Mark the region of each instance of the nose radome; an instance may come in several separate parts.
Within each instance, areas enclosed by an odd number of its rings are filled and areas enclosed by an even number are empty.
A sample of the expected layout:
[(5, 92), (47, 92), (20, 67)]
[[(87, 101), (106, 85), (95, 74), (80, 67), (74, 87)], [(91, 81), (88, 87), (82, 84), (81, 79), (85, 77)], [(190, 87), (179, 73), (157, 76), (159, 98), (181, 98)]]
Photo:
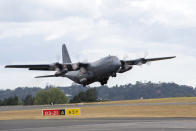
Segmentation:
[(117, 64), (120, 68), (121, 64), (121, 63), (119, 59), (116, 61), (118, 61)]
[(113, 61), (115, 65), (120, 67), (121, 65), (121, 63), (119, 59), (117, 58), (119, 57), (113, 56)]

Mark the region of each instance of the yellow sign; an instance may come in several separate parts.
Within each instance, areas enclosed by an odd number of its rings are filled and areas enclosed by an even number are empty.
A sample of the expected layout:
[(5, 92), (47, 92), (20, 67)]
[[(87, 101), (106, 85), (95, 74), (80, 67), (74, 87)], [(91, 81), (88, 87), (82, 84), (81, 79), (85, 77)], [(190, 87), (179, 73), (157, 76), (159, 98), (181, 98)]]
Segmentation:
[(80, 109), (78, 108), (69, 108), (67, 109), (66, 110), (66, 115), (69, 116), (80, 115), (81, 113), (80, 114)]

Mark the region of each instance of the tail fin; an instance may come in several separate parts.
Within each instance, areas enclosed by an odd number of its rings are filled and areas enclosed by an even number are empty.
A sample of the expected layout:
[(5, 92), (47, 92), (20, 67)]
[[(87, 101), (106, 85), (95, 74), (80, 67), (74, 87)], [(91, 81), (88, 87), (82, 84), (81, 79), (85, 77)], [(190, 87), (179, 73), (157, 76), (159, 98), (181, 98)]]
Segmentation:
[(62, 47), (62, 57), (63, 63), (71, 63), (71, 58), (70, 60), (69, 53), (68, 52), (65, 44), (63, 44)]

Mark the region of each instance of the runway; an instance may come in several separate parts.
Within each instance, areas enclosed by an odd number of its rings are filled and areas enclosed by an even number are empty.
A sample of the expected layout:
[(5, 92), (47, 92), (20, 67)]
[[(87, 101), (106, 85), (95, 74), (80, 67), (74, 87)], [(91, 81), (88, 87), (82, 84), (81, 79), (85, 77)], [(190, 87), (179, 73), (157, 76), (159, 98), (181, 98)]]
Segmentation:
[(0, 121), (0, 130), (3, 131), (41, 131), (93, 131), (106, 131), (104, 130), (111, 131), (130, 131), (128, 130), (135, 131), (188, 131), (195, 131), (196, 129), (196, 118), (109, 118), (111, 119), (106, 118), (104, 119), (77, 119), (55, 120), (18, 120)]

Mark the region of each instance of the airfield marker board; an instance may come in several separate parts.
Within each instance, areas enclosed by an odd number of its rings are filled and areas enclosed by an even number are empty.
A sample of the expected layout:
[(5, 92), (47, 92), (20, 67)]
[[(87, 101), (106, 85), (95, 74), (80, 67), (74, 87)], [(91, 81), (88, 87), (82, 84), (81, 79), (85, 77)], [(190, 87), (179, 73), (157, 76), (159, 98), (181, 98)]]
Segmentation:
[(67, 108), (65, 109), (43, 109), (42, 111), (42, 115), (45, 116), (56, 116), (60, 115), (71, 116), (79, 116), (81, 113), (80, 108)]
[(66, 111), (66, 116), (77, 116), (81, 114), (80, 109), (81, 108), (67, 108)]
[(42, 111), (42, 115), (45, 116), (52, 116), (65, 115), (65, 109), (43, 109)]

